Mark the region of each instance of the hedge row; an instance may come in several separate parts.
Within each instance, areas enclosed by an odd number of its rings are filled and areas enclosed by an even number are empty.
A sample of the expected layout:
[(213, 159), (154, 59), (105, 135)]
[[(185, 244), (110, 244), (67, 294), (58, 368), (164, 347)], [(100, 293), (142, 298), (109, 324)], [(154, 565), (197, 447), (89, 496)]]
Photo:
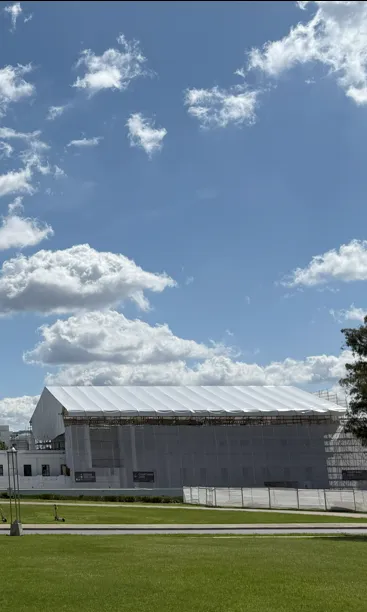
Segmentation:
[[(120, 502), (131, 503), (135, 502), (144, 503), (170, 503), (174, 504), (184, 502), (182, 497), (149, 496), (122, 496), (116, 495), (96, 496), (90, 495), (68, 496), (46, 493), (42, 494), (26, 495), (20, 497), (24, 499), (59, 500), (75, 500), (77, 499), (85, 501)], [(10, 498), (7, 492), (0, 493), (0, 497), (4, 499)]]

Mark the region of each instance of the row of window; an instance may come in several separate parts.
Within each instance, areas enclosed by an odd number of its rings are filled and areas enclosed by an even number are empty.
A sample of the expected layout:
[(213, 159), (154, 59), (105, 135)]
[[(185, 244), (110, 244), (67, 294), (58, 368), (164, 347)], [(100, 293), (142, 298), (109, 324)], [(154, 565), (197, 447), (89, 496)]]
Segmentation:
[[(32, 475), (32, 465), (26, 463), (23, 467), (23, 475), (26, 477), (31, 477)], [(46, 464), (42, 464), (42, 471), (41, 469), (42, 476), (46, 476), (44, 477), (50, 476), (50, 465)], [(0, 477), (4, 475), (4, 470), (3, 465), (0, 464)]]

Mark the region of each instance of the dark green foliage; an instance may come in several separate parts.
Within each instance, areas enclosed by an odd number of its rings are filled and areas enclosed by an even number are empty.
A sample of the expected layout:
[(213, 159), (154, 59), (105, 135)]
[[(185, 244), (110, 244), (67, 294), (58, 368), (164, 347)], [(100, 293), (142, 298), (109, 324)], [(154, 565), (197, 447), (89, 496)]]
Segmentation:
[(345, 337), (345, 346), (352, 352), (353, 358), (350, 363), (346, 364), (346, 376), (340, 380), (340, 384), (346, 389), (350, 396), (349, 407), (347, 413), (347, 420), (345, 430), (353, 434), (365, 446), (367, 446), (367, 315), (363, 324), (356, 328), (347, 328), (341, 330)]

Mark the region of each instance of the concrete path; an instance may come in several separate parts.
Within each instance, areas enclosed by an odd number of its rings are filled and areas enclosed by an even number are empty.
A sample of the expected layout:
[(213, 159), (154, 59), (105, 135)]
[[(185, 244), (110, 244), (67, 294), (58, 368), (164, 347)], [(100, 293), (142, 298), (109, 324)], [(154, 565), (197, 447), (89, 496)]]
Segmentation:
[[(204, 510), (250, 512), (268, 512), (272, 513), (276, 512), (284, 514), (293, 514), (320, 515), (325, 516), (359, 518), (367, 519), (367, 513), (319, 511), (307, 510), (291, 510), (279, 508), (267, 509), (269, 508), (245, 508), (223, 507), (212, 507), (192, 505), (166, 504), (152, 504), (146, 503), (142, 504), (134, 503), (104, 502), (84, 502), (60, 501), (56, 500), (50, 501), (26, 501), (22, 499), (20, 505), (44, 505), (71, 506), (111, 508), (117, 507), (120, 508), (143, 508), (193, 510)], [(0, 503), (7, 504), (8, 500), (4, 498)]]
[[(342, 523), (318, 524), (265, 524), (249, 525), (237, 524), (233, 525), (225, 524), (218, 525), (214, 524), (202, 525), (193, 524), (189, 525), (176, 524), (168, 525), (120, 525), (106, 525), (99, 524), (93, 525), (56, 523), (58, 524), (27, 524), (23, 526), (24, 534), (59, 534), (92, 535), (165, 534), (185, 534), (200, 535), (207, 534), (211, 535), (230, 534), (243, 535), (266, 534), (270, 535), (281, 534), (313, 534), (342, 533), (356, 535), (367, 535), (367, 525), (363, 523), (348, 524)], [(9, 524), (0, 524), (0, 534), (5, 535), (9, 533)]]
[[(223, 536), (254, 536), (252, 535), (275, 536), (280, 535), (285, 536), (289, 536), (293, 535), (300, 536), (312, 535), (316, 536), (325, 535), (341, 535), (366, 536), (366, 530), (357, 528), (349, 529), (336, 529), (324, 528), (320, 529), (304, 528), (303, 529), (283, 528), (276, 529), (272, 528), (260, 529), (262, 528), (253, 528), (234, 530), (230, 528), (218, 530), (214, 529), (193, 529), (186, 531), (175, 529), (163, 530), (165, 529), (148, 529), (144, 530), (136, 529), (99, 529), (97, 525), (96, 528), (86, 530), (82, 528), (75, 530), (71, 529), (57, 530), (48, 527), (47, 529), (32, 528), (24, 530), (24, 535), (95, 535), (106, 535), (122, 536), (135, 535), (182, 535), (197, 536), (210, 535), (218, 537)], [(0, 537), (7, 534), (9, 532), (0, 531)]]

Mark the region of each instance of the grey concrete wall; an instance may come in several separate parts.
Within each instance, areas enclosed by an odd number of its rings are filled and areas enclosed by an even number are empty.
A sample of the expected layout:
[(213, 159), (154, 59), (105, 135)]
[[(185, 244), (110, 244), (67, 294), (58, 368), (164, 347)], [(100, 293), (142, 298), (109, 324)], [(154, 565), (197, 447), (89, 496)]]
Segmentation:
[[(337, 425), (315, 425), (235, 426), (122, 426), (108, 436), (105, 429), (101, 437), (94, 430), (91, 443), (86, 426), (72, 426), (66, 428), (66, 438), (71, 443), (66, 445), (67, 464), (73, 470), (90, 470), (96, 472), (96, 486), (138, 488), (152, 486), (159, 488), (176, 488), (184, 486), (260, 487), (269, 482), (291, 482), (300, 487), (324, 488), (329, 486), (324, 436), (335, 432)], [(133, 471), (154, 471), (156, 481), (152, 484), (133, 483)], [(107, 456), (111, 456), (111, 444), (115, 450), (111, 468), (102, 463), (105, 448)]]

